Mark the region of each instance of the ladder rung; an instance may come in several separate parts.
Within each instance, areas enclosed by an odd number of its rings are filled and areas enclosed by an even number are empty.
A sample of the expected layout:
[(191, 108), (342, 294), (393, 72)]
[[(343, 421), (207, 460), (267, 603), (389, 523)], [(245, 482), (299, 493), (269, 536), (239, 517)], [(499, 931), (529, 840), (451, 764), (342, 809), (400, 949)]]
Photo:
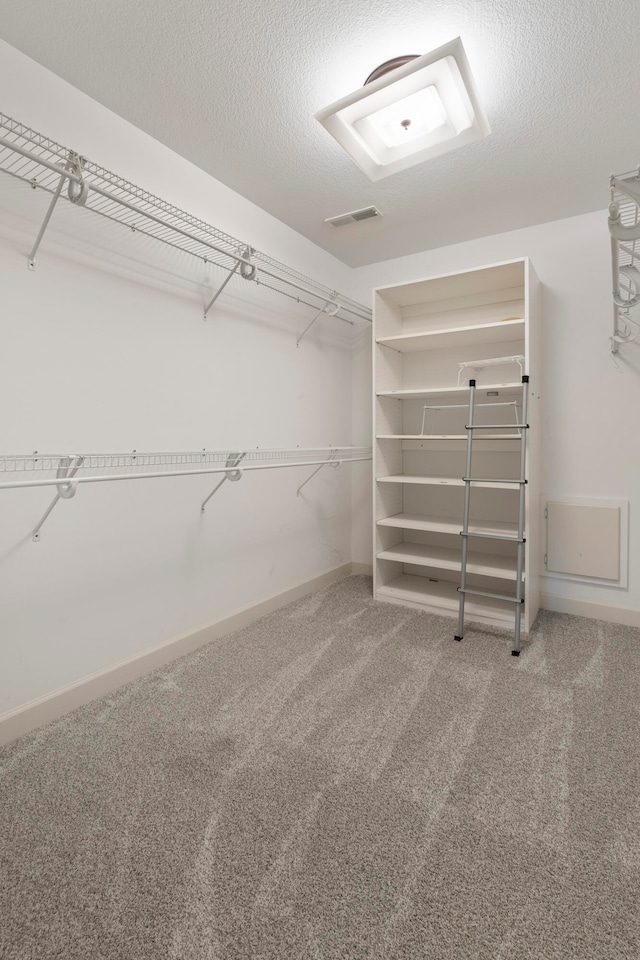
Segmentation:
[(466, 594), (509, 602), (516, 604), (524, 604), (524, 598), (518, 599), (513, 597), (467, 588), (458, 588), (458, 592)]
[(509, 483), (523, 485), (527, 485), (528, 480), (507, 479), (495, 478), (480, 478), (462, 477), (463, 482), (480, 482), (484, 483), (488, 482), (495, 483)]
[(511, 424), (495, 424), (477, 425), (473, 424), (469, 425), (465, 425), (465, 429), (470, 430), (499, 429), (529, 429), (529, 424), (513, 423)]
[(526, 543), (526, 538), (519, 539), (521, 538), (516, 537), (494, 534), (475, 532), (466, 532), (462, 531), (461, 536), (466, 537), (470, 537), (483, 539), (498, 540), (519, 543)]

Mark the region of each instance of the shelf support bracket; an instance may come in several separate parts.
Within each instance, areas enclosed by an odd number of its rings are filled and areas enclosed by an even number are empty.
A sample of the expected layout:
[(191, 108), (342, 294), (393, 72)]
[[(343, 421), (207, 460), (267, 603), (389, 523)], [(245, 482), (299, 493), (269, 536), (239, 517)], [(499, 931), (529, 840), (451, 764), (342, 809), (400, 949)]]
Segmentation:
[(303, 488), (323, 467), (328, 465), (333, 469), (338, 469), (342, 465), (342, 461), (336, 459), (338, 455), (338, 451), (336, 449), (325, 462), (319, 465), (301, 485), (297, 490), (297, 496), (299, 497)]
[(251, 257), (255, 250), (247, 245), (244, 249), (239, 248), (236, 252), (237, 260), (235, 265), (231, 270), (205, 308), (203, 319), (207, 321), (207, 314), (235, 273), (240, 269), (240, 274), (244, 279), (253, 280), (256, 278), (257, 266), (250, 262)]
[(327, 300), (321, 307), (296, 341), (296, 346), (298, 348), (303, 339), (322, 313), (325, 313), (331, 316), (335, 316), (339, 312), (339, 307), (338, 303), (332, 300)]
[(237, 271), (243, 261), (238, 260), (230, 272), (207, 305), (204, 310), (203, 320), (207, 321), (207, 314), (226, 286)]
[[(84, 159), (74, 152), (70, 152), (65, 169), (60, 178), (32, 249), (28, 257), (28, 267), (31, 271), (35, 270), (35, 257), (56, 205), (61, 193), (64, 182), (68, 179), (68, 195), (70, 200), (79, 205), (85, 205), (88, 193), (88, 184), (81, 179)], [(75, 179), (68, 178), (68, 173), (72, 174)]]
[(216, 485), (209, 495), (205, 499), (201, 505), (201, 514), (205, 512), (206, 505), (213, 496), (223, 484), (227, 480), (235, 482), (241, 479), (242, 475), (242, 471), (238, 467), (242, 460), (246, 456), (246, 452), (238, 452), (229, 454), (226, 463), (226, 471), (221, 480)]
[(83, 464), (84, 460), (83, 456), (74, 456), (70, 457), (64, 457), (60, 459), (56, 476), (61, 482), (56, 485), (57, 493), (53, 500), (39, 522), (34, 529), (32, 535), (33, 542), (39, 542), (40, 538), (40, 530), (60, 499), (70, 499), (76, 494), (77, 488), (77, 482), (72, 479)]
[(60, 178), (46, 214), (32, 249), (28, 257), (28, 269), (32, 271), (35, 270), (35, 260), (36, 254), (49, 222), (60, 195), (64, 181), (67, 179), (64, 173)]

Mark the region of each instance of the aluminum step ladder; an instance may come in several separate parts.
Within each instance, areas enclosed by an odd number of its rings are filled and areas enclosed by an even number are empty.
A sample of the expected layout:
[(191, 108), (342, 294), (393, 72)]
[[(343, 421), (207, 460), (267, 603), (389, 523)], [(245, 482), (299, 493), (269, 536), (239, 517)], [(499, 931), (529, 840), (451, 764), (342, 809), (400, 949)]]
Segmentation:
[[(524, 536), (526, 467), (528, 396), (529, 377), (525, 375), (522, 379), (522, 396), (521, 421), (514, 424), (500, 424), (478, 425), (474, 420), (476, 406), (475, 399), (476, 380), (469, 380), (469, 401), (467, 430), (466, 472), (463, 478), (465, 489), (464, 510), (462, 532), (462, 555), (460, 585), (458, 632), (455, 636), (455, 641), (461, 641), (464, 633), (465, 600), (467, 596), (477, 596), (512, 603), (515, 607), (515, 628), (512, 655), (519, 656), (523, 598), (523, 575), (525, 546), (526, 540)], [(467, 587), (468, 542), (472, 538), (515, 542), (517, 547), (515, 596), (498, 594)], [(471, 491), (473, 483), (518, 483), (519, 487), (519, 503), (517, 533), (516, 537), (505, 535), (469, 531)], [(484, 478), (472, 477), (472, 456), (475, 431), (498, 430), (518, 430), (520, 442), (520, 475), (518, 479)], [(507, 435), (498, 434), (496, 438), (510, 439)], [(499, 404), (482, 404), (482, 406), (496, 406)]]

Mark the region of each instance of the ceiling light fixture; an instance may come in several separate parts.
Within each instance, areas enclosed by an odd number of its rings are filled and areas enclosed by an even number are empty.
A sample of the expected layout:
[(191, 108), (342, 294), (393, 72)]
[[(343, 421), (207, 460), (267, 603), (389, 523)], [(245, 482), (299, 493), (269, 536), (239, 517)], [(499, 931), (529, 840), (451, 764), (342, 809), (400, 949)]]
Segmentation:
[(315, 116), (373, 182), (482, 138), (490, 133), (490, 127), (478, 99), (477, 91), (460, 37), (425, 55), (397, 57), (379, 66), (368, 77), (363, 88), (318, 112)]

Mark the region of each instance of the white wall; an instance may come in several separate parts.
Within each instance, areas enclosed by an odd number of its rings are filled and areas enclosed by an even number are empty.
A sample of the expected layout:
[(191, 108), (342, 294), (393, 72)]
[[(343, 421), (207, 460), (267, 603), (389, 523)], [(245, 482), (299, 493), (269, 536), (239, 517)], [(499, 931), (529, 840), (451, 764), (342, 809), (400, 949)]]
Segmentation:
[[(63, 203), (55, 213), (32, 274), (26, 270), (26, 255), (37, 230), (39, 192), (3, 180), (0, 195), (1, 220), (0, 237), (2, 453), (101, 452), (312, 446), (351, 443), (352, 328), (332, 318), (321, 318), (297, 350), (296, 337), (310, 319), (310, 311), (235, 277), (204, 324), (201, 309), (216, 277), (204, 271), (200, 282), (180, 280), (181, 257), (165, 257), (166, 274), (144, 263), (151, 244), (140, 237), (140, 259), (131, 259), (137, 238), (123, 237), (121, 252), (109, 247), (122, 233), (86, 223), (95, 243), (85, 245), (72, 231), (87, 213)], [(350, 561), (351, 467), (321, 471), (297, 498), (296, 488), (312, 468), (247, 473), (239, 483), (225, 483), (201, 516), (199, 504), (216, 483), (216, 476), (83, 485), (73, 500), (60, 502), (43, 528), (41, 542), (32, 543), (31, 532), (52, 498), (53, 488), (0, 490), (0, 716), (167, 640), (183, 636)], [(0, 44), (1, 110), (324, 283), (349, 294), (351, 270), (262, 211), (6, 45)], [(16, 216), (23, 202), (29, 216)]]
[[(630, 504), (629, 589), (572, 582), (549, 576), (542, 581), (549, 607), (598, 615), (599, 609), (584, 604), (601, 604), (604, 615), (607, 607), (640, 612), (640, 527), (636, 519), (640, 508), (640, 446), (637, 428), (637, 413), (640, 401), (640, 345), (622, 346), (615, 366), (608, 351), (612, 319), (609, 239), (604, 211), (424, 252), (400, 259), (363, 267), (354, 271), (354, 297), (369, 298), (374, 287), (482, 266), (491, 262), (529, 256), (543, 286), (543, 364), (541, 384), (544, 409), (542, 501), (559, 498), (629, 499)], [(354, 533), (354, 556), (371, 555), (370, 533), (362, 527)], [(370, 372), (361, 369), (361, 396), (370, 389)], [(371, 495), (363, 486), (357, 500)], [(640, 623), (636, 616), (627, 619)]]

